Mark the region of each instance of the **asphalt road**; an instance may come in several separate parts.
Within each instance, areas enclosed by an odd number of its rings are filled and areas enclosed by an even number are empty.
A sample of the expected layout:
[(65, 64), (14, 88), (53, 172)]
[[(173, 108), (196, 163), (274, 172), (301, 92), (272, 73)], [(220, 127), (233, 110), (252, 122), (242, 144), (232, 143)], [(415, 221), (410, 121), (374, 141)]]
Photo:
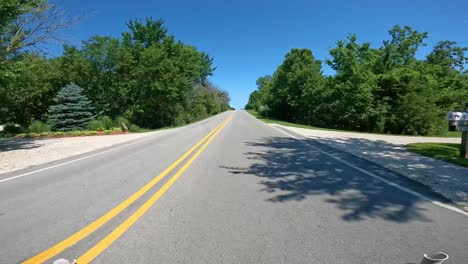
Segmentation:
[(435, 200), (446, 202), (426, 188), (374, 164), (290, 133), (299, 139), (293, 138), (257, 120), (243, 111), (230, 111), (192, 125), (171, 130), (115, 150), (47, 169), (52, 166), (84, 157), (88, 154), (12, 173), (0, 175), (0, 180), (27, 173), (24, 177), (0, 182), (0, 263), (43, 263), (51, 263), (57, 258), (76, 259), (80, 263), (233, 263), (419, 263), (424, 253), (445, 252), (451, 256), (445, 263), (468, 263), (468, 216), (437, 205), (368, 175), (373, 174)]

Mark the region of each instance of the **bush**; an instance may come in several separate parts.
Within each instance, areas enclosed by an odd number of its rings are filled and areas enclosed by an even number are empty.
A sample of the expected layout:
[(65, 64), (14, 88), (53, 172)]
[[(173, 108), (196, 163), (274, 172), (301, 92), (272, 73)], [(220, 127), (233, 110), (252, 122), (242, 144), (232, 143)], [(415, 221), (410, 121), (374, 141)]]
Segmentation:
[(120, 116), (116, 118), (115, 117), (114, 126), (117, 127), (121, 127), (122, 122), (123, 123), (128, 127), (130, 124), (129, 120), (127, 118)]
[(111, 118), (107, 116), (103, 116), (98, 119), (101, 123), (103, 126), (104, 130), (108, 130), (113, 128), (114, 124)]
[(39, 135), (41, 134), (33, 133), (26, 133), (24, 137), (27, 138), (33, 138), (41, 136)]
[(132, 132), (139, 132), (141, 129), (139, 126), (132, 124), (128, 126), (129, 131)]
[(96, 135), (99, 134), (95, 131), (80, 131), (82, 132), (81, 135), (88, 136)]
[(262, 105), (258, 107), (258, 112), (261, 116), (268, 117), (270, 112), (270, 108), (266, 105)]
[(101, 131), (105, 130), (105, 127), (101, 120), (93, 120), (88, 123), (88, 129), (90, 130), (97, 131)]
[(117, 128), (121, 128), (119, 129), (124, 132), (128, 132), (128, 128), (131, 124), (127, 118), (120, 116), (115, 119), (114, 124)]
[(201, 119), (209, 115), (208, 114), (206, 107), (202, 104), (195, 104), (192, 109), (192, 114), (190, 119), (192, 119), (189, 121), (193, 121)]
[(65, 133), (71, 136), (88, 136), (95, 135), (98, 133), (95, 131), (78, 130), (76, 131), (72, 131)]
[(29, 125), (28, 129), (30, 133), (42, 133), (51, 131), (51, 125), (43, 123), (44, 122), (38, 121), (34, 121)]
[(24, 130), (24, 129), (17, 125), (13, 123), (7, 123), (3, 128), (3, 129), (5, 133), (16, 134), (22, 133)]
[(49, 135), (54, 136), (64, 136), (67, 134), (65, 132), (61, 131), (56, 131), (58, 132), (53, 132)]
[(55, 133), (51, 131), (46, 131), (48, 132), (44, 132), (40, 133), (40, 136), (43, 137), (48, 137), (53, 135)]

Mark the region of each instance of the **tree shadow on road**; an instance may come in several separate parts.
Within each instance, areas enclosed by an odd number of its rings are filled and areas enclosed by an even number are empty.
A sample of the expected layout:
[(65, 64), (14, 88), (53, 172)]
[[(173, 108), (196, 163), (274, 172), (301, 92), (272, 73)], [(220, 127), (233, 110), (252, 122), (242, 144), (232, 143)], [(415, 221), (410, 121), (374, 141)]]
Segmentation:
[(0, 139), (0, 152), (4, 152), (16, 150), (27, 149), (37, 148), (41, 146), (42, 145), (38, 144), (36, 139), (20, 139), (16, 138), (12, 139), (10, 138), (6, 138), (4, 139)]
[[(355, 153), (394, 171), (401, 172), (414, 181), (425, 184), (428, 188), (432, 188), (437, 192), (442, 194), (453, 201), (458, 202), (468, 203), (468, 168), (463, 167), (409, 152), (403, 144), (395, 144), (380, 140), (371, 140), (363, 138), (309, 138), (305, 140), (311, 144), (320, 144), (320, 147), (339, 155), (343, 151)], [(401, 181), (401, 177), (392, 177), (391, 181)], [(447, 199), (445, 202), (451, 203)]]
[[(398, 222), (421, 221), (431, 221), (422, 213), (426, 210), (417, 204), (425, 202), (414, 196), (409, 195), (389, 186), (378, 180), (353, 169), (342, 163), (336, 161), (292, 138), (276, 137), (269, 137), (253, 142), (245, 142), (250, 152), (244, 153), (250, 161), (250, 166), (244, 168), (222, 166), (232, 174), (237, 175), (253, 176), (262, 178), (259, 183), (263, 186), (261, 190), (272, 195), (267, 202), (280, 203), (310, 199), (319, 199), (332, 204), (345, 212), (342, 218), (347, 221), (357, 221), (369, 218), (379, 218), (390, 221)], [(373, 170), (389, 173), (385, 168), (373, 164)]]
[[(457, 182), (457, 184), (467, 182), (468, 178), (468, 168), (466, 168), (442, 161), (436, 160), (413, 153), (409, 152), (404, 145), (393, 144), (382, 140), (371, 140), (363, 138), (342, 138), (338, 139), (334, 138), (316, 138), (312, 137), (307, 140), (318, 142), (340, 149), (351, 149), (355, 152), (360, 153), (366, 153), (371, 159), (383, 158), (389, 162), (394, 169), (403, 169), (410, 173), (418, 174), (420, 172), (430, 172), (433, 168), (437, 167), (437, 171), (442, 173), (437, 180), (441, 182)], [(464, 179), (459, 179), (458, 177), (454, 177), (451, 175), (466, 175)]]

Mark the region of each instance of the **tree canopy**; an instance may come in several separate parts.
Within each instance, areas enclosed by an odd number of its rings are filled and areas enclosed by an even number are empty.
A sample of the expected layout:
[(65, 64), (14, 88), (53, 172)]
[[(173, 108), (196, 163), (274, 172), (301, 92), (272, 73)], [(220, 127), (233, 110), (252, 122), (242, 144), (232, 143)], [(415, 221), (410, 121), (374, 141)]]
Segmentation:
[[(33, 120), (46, 121), (50, 114), (49, 107), (54, 104), (53, 98), (60, 95), (60, 89), (70, 83), (74, 83), (83, 89), (82, 93), (89, 99), (98, 116), (108, 116), (112, 118), (123, 116), (140, 126), (154, 128), (183, 124), (229, 109), (229, 94), (209, 82), (208, 77), (214, 73), (213, 58), (206, 53), (190, 45), (182, 43), (169, 33), (162, 19), (135, 19), (127, 22), (127, 30), (121, 33), (121, 37), (95, 36), (83, 41), (81, 46), (64, 45), (63, 55), (49, 59), (39, 52), (26, 48), (54, 35), (43, 36), (31, 31), (37, 26), (57, 30), (66, 25), (54, 23), (53, 16), (48, 20), (46, 14), (58, 14), (55, 10), (56, 6), (42, 0), (9, 0), (0, 9), (0, 49), (0, 123), (11, 122), (27, 127)], [(29, 26), (17, 28), (22, 23)]]
[(464, 69), (467, 62), (466, 52), (468, 48), (458, 46), (455, 42), (446, 40), (437, 43), (425, 59), (417, 59), (416, 54), (419, 47), (426, 45), (424, 41), (428, 36), (428, 32), (419, 32), (408, 26), (401, 27), (397, 25), (389, 31), (389, 39), (383, 41), (381, 47), (374, 47), (368, 42), (359, 42), (356, 35), (350, 34), (346, 39), (337, 41), (335, 46), (329, 50), (330, 58), (325, 61), (336, 73), (332, 76), (323, 76), (321, 69), (321, 62), (316, 60), (309, 49), (293, 49), (285, 56), (284, 60), (271, 77), (260, 77), (257, 83), (258, 89), (251, 94), (245, 109), (255, 109), (263, 115), (310, 125), (359, 131), (417, 135), (432, 135), (443, 134), (447, 129), (445, 112), (455, 110), (461, 110), (461, 104), (468, 101), (468, 73)]

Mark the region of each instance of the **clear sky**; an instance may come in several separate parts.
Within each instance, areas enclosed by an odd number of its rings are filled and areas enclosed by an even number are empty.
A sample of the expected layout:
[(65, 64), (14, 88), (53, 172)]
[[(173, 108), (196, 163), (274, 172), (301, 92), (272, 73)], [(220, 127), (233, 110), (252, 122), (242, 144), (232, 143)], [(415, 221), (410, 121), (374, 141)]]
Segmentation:
[[(328, 49), (332, 47), (337, 40), (346, 38), (347, 33), (356, 33), (359, 41), (368, 41), (376, 46), (389, 37), (387, 31), (394, 25), (408, 25), (420, 31), (429, 31), (428, 46), (422, 49), (417, 56), (423, 57), (438, 40), (453, 40), (464, 46), (468, 46), (468, 0), (396, 0), (382, 1), (378, 0), (360, 1), (341, 0), (313, 1), (238, 0), (234, 1), (212, 0), (183, 1), (179, 0), (150, 1), (136, 0), (64, 0), (61, 5), (71, 14), (77, 13), (86, 14), (82, 21), (63, 34), (74, 44), (79, 45), (81, 41), (95, 35), (107, 35), (120, 37), (120, 33), (126, 29), (125, 22), (130, 19), (150, 17), (164, 19), (169, 30), (178, 39), (208, 53), (215, 58), (215, 64), (217, 68), (211, 81), (229, 92), (232, 98), (231, 105), (236, 108), (242, 108), (247, 101), (250, 92), (256, 88), (255, 82), (258, 77), (272, 73), (282, 61), (285, 54), (292, 48), (310, 48), (317, 58), (322, 60), (329, 58)], [(334, 74), (331, 70), (324, 65), (324, 74)]]

